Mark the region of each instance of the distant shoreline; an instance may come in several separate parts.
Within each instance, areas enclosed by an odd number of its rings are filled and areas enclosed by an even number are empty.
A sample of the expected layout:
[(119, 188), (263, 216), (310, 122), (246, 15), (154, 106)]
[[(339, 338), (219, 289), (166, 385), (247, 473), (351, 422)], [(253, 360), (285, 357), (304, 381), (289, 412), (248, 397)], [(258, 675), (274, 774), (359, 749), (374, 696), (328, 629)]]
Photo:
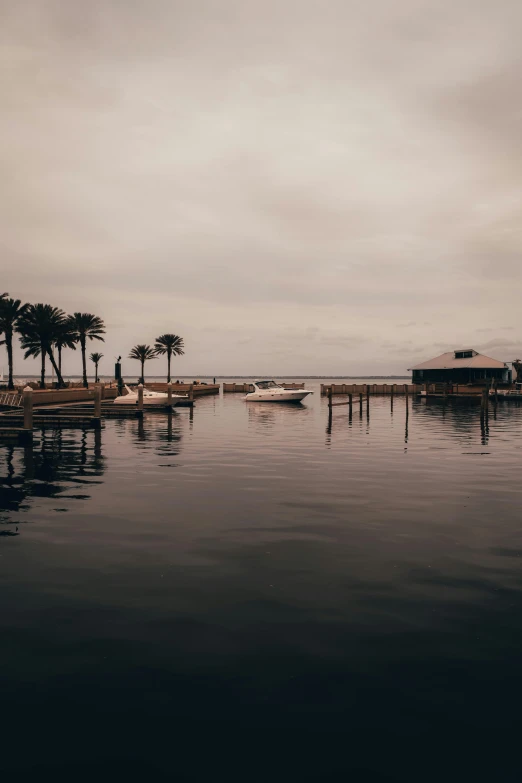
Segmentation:
[[(320, 380), (329, 379), (352, 379), (356, 380), (361, 379), (375, 380), (390, 379), (409, 379), (411, 375), (323, 375), (319, 376), (315, 375), (281, 375), (273, 375), (274, 378), (284, 378), (285, 380), (300, 379)], [(213, 378), (226, 380), (233, 379), (247, 380), (255, 378), (266, 378), (271, 377), (267, 374), (237, 375), (220, 375), (186, 374), (180, 374), (180, 377), (189, 378)], [(80, 374), (66, 374), (63, 379), (70, 379), (81, 380), (83, 376)], [(15, 380), (19, 377), (38, 380), (40, 379), (40, 375), (27, 374), (27, 375), (14, 376)], [(164, 378), (166, 380), (166, 375), (155, 374), (145, 375), (146, 379)], [(99, 377), (104, 380), (106, 379), (113, 380), (112, 376), (100, 374)], [(139, 377), (135, 374), (130, 374), (124, 377), (130, 378)], [(89, 381), (93, 380), (89, 375)]]

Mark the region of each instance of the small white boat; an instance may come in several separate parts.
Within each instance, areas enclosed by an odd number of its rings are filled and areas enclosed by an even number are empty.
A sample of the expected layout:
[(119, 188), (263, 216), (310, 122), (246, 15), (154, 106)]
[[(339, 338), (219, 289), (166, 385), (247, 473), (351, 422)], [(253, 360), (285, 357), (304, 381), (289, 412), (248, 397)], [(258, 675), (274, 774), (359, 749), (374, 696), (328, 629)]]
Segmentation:
[(272, 380), (264, 380), (262, 381), (254, 381), (252, 385), (254, 386), (254, 391), (246, 395), (244, 399), (247, 401), (258, 402), (300, 402), (308, 395), (314, 392), (303, 389), (286, 389)]
[[(143, 390), (143, 402), (144, 406), (159, 405), (168, 405), (168, 393), (158, 392), (152, 391), (145, 388)], [(126, 384), (125, 387), (127, 393), (114, 399), (114, 404), (119, 404), (132, 405), (138, 403), (138, 391), (130, 389)], [(188, 395), (180, 395), (172, 393), (172, 398), (187, 398)]]

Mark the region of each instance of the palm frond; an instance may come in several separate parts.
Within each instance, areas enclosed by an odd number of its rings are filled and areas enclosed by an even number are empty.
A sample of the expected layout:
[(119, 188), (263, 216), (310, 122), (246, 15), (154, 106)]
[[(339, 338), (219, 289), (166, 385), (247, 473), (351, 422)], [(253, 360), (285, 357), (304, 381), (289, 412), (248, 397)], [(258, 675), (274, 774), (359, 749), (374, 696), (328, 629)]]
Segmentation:
[(175, 355), (184, 355), (184, 347), (183, 338), (174, 334), (163, 334), (155, 340), (154, 350), (157, 355), (162, 355), (166, 354)]
[(140, 361), (144, 361), (155, 358), (156, 353), (154, 349), (149, 345), (142, 344), (138, 344), (132, 348), (129, 354), (129, 358), (136, 359)]
[(61, 326), (57, 331), (57, 335), (54, 343), (56, 347), (60, 349), (67, 348), (72, 350), (76, 350), (77, 336), (71, 316), (67, 316)]
[(75, 312), (70, 318), (73, 331), (76, 337), (77, 342), (94, 339), (104, 341), (105, 325), (101, 318), (92, 314), (88, 313)]

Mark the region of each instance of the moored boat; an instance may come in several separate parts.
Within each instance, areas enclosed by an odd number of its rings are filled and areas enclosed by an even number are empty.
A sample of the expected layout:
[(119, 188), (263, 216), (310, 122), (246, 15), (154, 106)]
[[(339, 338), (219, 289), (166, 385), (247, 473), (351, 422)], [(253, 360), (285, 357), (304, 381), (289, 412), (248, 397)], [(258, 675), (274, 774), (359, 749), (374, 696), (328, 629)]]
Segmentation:
[[(168, 405), (168, 393), (156, 392), (143, 388), (143, 402), (144, 406), (161, 405)], [(120, 396), (114, 399), (114, 404), (132, 405), (138, 403), (138, 392), (125, 385), (126, 394)], [(172, 399), (177, 399), (182, 398), (186, 399), (189, 395), (180, 395), (172, 393)]]
[(304, 389), (286, 389), (272, 380), (253, 381), (254, 391), (246, 395), (244, 399), (247, 401), (264, 402), (300, 402), (308, 395), (314, 392)]

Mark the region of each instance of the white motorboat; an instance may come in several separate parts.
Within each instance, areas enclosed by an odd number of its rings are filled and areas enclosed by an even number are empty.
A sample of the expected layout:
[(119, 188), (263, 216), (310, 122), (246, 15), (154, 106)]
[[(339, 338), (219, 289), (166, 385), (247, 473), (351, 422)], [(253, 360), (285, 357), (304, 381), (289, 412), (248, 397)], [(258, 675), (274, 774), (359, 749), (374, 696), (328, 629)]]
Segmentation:
[(286, 389), (272, 380), (253, 381), (254, 391), (246, 395), (245, 400), (255, 402), (300, 402), (308, 395), (313, 393), (312, 391), (303, 389)]
[[(145, 388), (143, 390), (143, 402), (144, 406), (159, 405), (168, 405), (168, 393), (158, 392), (152, 391)], [(126, 395), (125, 394), (114, 399), (114, 404), (119, 404), (132, 405), (138, 403), (138, 390), (133, 390), (125, 384)], [(172, 393), (172, 399), (187, 398), (188, 395), (180, 395)]]

